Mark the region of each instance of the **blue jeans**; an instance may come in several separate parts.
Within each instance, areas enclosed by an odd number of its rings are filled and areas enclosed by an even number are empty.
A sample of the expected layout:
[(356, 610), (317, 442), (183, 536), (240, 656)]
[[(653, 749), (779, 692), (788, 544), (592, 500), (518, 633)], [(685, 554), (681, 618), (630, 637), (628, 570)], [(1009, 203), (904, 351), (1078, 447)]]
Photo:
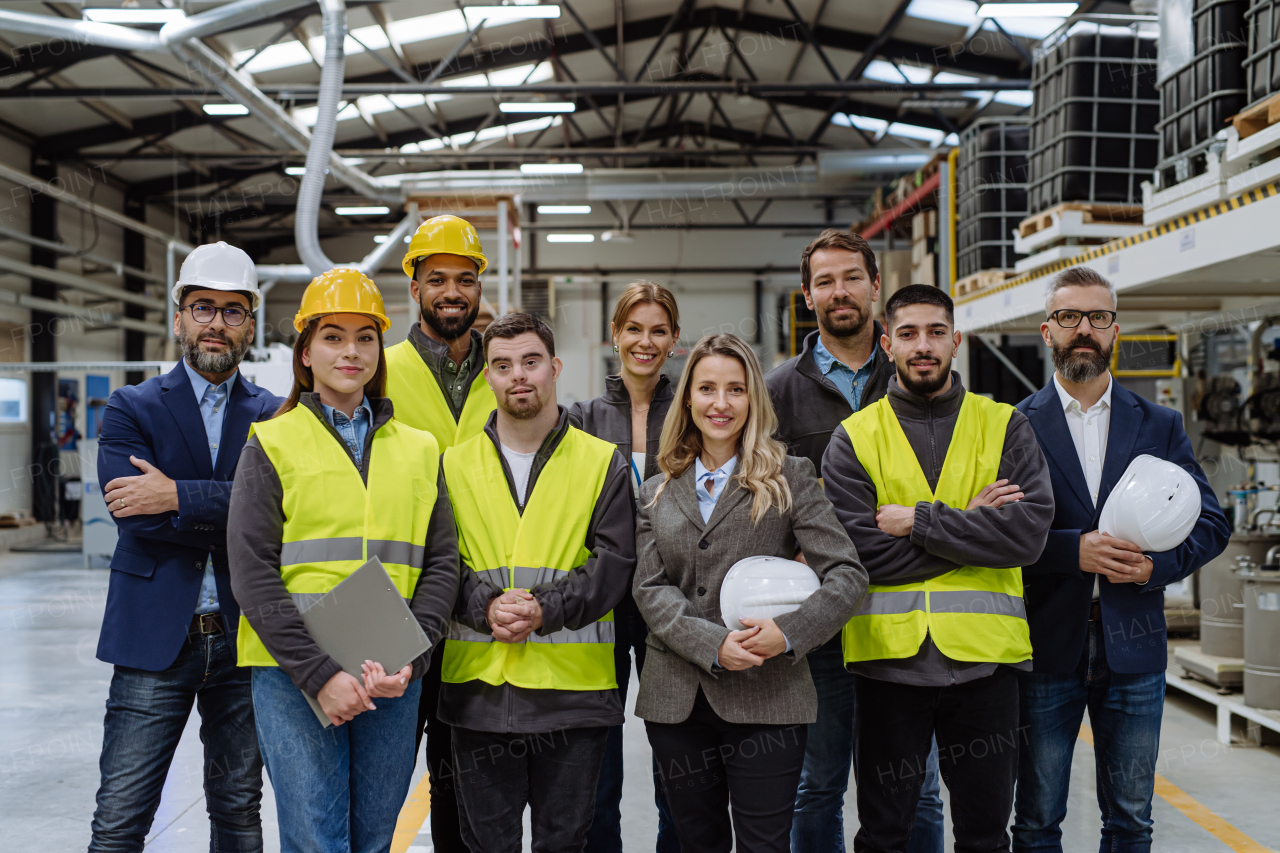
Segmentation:
[(211, 834), (211, 849), (244, 853), (263, 850), (260, 816), (262, 775), (247, 671), (236, 667), (234, 647), (223, 634), (192, 634), (170, 668), (157, 672), (115, 666), (106, 707), (103, 748), (100, 759), (101, 780), (92, 826), (90, 853), (116, 853), (141, 851), (160, 802), (165, 779), (194, 702), (201, 716), (200, 736), (204, 746), (204, 787)]
[(1094, 741), (1097, 795), (1102, 818), (1100, 850), (1106, 853), (1146, 853), (1151, 849), (1152, 831), (1151, 807), (1165, 691), (1164, 673), (1122, 674), (1109, 671), (1099, 623), (1091, 623), (1078, 671), (1071, 674), (1020, 673), (1021, 725), (1025, 733), (1020, 755), (1013, 840), (1014, 851), (1062, 851), (1060, 824), (1066, 815), (1071, 763), (1084, 712), (1087, 707)]
[[(620, 805), (623, 792), (623, 726), (616, 726), (609, 729), (598, 785), (593, 818), (584, 853), (622, 853), (621, 812)], [(644, 667), (648, 627), (633, 604), (615, 609), (615, 635), (614, 656), (618, 685), (625, 707), (630, 673), (631, 649), (635, 650), (637, 675)], [(658, 774), (657, 759), (653, 758), (654, 798), (658, 813), (658, 828), (655, 853), (680, 853), (680, 844)]]
[[(833, 640), (808, 654), (807, 659), (818, 696), (818, 719), (808, 727), (808, 738), (792, 827), (791, 841), (793, 853), (845, 853), (843, 807), (852, 765), (855, 704), (855, 677), (845, 669), (840, 638), (838, 634)], [(944, 841), (944, 822), (938, 770), (936, 741), (927, 763), (908, 853), (941, 853)]]
[(415, 729), (421, 682), (410, 683), (401, 698), (374, 698), (376, 710), (364, 712), (340, 726), (322, 727), (303, 695), (282, 670), (274, 667), (252, 668), (253, 703), (264, 762), (275, 792), (282, 853), (386, 853), (390, 848), (398, 815), (408, 793), (415, 761)]

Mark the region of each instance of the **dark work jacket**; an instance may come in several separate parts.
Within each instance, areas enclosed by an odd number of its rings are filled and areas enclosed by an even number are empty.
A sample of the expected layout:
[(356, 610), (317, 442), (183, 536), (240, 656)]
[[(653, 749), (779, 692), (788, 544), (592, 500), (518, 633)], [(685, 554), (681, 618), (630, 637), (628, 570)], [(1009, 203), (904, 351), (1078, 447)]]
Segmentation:
[[(821, 471), (823, 457), (835, 429), (854, 412), (847, 400), (817, 366), (813, 351), (819, 339), (819, 332), (815, 330), (806, 336), (801, 353), (770, 371), (764, 379), (778, 418), (779, 426), (776, 438), (787, 445), (788, 455), (809, 458), (816, 471)], [(859, 408), (865, 408), (885, 395), (888, 381), (894, 372), (893, 364), (879, 343), (884, 331), (880, 323), (874, 322), (873, 370), (864, 386)]]
[(1051, 381), (1016, 407), (1027, 416), (1048, 462), (1056, 510), (1041, 559), (1023, 567), (1024, 591), (1037, 673), (1075, 673), (1085, 643), (1095, 575), (1079, 570), (1079, 536), (1097, 529), (1101, 507), (1134, 457), (1145, 454), (1173, 462), (1194, 476), (1201, 493), (1201, 515), (1187, 539), (1174, 550), (1146, 554), (1153, 562), (1152, 575), (1146, 584), (1100, 582), (1099, 589), (1105, 654), (1109, 669), (1128, 674), (1164, 672), (1168, 663), (1163, 588), (1186, 577), (1224, 551), (1231, 532), (1223, 512), (1195, 456), (1178, 412), (1143, 399), (1113, 381), (1108, 441), (1096, 507), (1092, 502), (1055, 384)]
[(212, 556), (220, 610), (227, 635), (233, 646), (240, 612), (231, 586), (227, 558), (227, 517), (234, 473), (251, 424), (271, 417), (282, 400), (236, 373), (229, 392), (216, 466), (212, 462), (204, 423), (187, 371), (180, 362), (168, 373), (113, 392), (104, 413), (98, 449), (98, 478), (102, 487), (114, 478), (139, 475), (143, 472), (128, 461), (131, 455), (148, 461), (177, 483), (178, 511), (116, 518), (119, 538), (110, 564), (109, 590), (96, 656), (105, 662), (148, 671), (161, 671), (172, 665), (186, 642), (197, 603), (207, 560)]
[[(571, 404), (567, 410), (570, 423), (589, 434), (614, 444), (630, 467), (632, 449), (631, 442), (631, 415), (629, 394), (620, 376), (608, 376), (606, 380), (606, 393), (595, 398)], [(658, 474), (657, 458), (662, 427), (673, 400), (674, 391), (666, 374), (660, 376), (654, 391), (646, 422), (646, 456), (645, 471), (641, 472), (642, 481)]]

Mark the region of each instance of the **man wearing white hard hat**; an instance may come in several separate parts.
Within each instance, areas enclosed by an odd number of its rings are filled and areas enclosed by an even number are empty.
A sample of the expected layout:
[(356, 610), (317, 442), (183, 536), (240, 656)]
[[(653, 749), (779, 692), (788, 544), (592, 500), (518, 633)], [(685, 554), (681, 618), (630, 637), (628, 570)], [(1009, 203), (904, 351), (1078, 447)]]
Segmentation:
[(182, 349), (182, 361), (169, 373), (114, 391), (105, 410), (97, 460), (105, 499), (118, 527), (119, 539), (112, 560), (106, 607), (97, 652), (98, 658), (115, 666), (106, 705), (101, 774), (89, 851), (141, 851), (158, 806), (167, 772), (194, 703), (199, 707), (204, 754), (204, 792), (211, 828), (211, 850), (261, 851), (260, 805), (262, 777), (248, 672), (236, 666), (236, 627), (240, 612), (231, 590), (225, 540), (232, 479), (251, 423), (271, 417), (282, 400), (238, 375), (238, 366), (254, 337), (254, 311), (261, 301), (254, 264), (242, 250), (221, 242), (198, 247), (187, 257), (173, 290), (175, 335)]
[(1167, 657), (1163, 587), (1191, 574), (1224, 550), (1231, 530), (1195, 456), (1178, 413), (1137, 396), (1113, 380), (1108, 368), (1119, 333), (1115, 288), (1088, 266), (1065, 269), (1050, 284), (1041, 331), (1056, 369), (1052, 381), (1017, 406), (1030, 421), (1049, 464), (1056, 512), (1041, 559), (1023, 568), (1026, 604), (1034, 653), (1034, 672), (1020, 674), (1022, 740), (1013, 839), (1014, 851), (1062, 850), (1060, 825), (1065, 816), (1073, 750), (1086, 706), (1093, 732), (1104, 850), (1149, 851), (1152, 837), (1151, 804), (1163, 706)]

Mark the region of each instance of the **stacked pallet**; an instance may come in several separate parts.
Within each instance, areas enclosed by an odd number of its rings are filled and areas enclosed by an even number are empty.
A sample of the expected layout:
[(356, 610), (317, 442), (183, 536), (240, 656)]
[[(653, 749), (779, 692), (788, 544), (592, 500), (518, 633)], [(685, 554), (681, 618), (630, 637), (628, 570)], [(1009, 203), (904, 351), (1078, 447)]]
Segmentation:
[(926, 284), (932, 286), (937, 286), (937, 254), (938, 210), (927, 210), (915, 214), (912, 219), (912, 244), (911, 255), (912, 283)]
[(1085, 252), (1093, 247), (1143, 231), (1143, 208), (1139, 205), (1096, 203), (1063, 203), (1024, 219), (1020, 224), (1014, 243), (1017, 252), (1026, 256), (1015, 264), (1015, 272), (1022, 273), (1055, 262), (1072, 258)]

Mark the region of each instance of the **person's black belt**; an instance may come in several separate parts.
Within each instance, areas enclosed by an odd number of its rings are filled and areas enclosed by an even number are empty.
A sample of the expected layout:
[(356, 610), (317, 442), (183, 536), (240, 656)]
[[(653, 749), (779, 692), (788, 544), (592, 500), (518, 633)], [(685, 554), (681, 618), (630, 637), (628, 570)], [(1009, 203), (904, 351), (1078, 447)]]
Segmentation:
[(1094, 622), (1102, 622), (1102, 617), (1100, 603), (1099, 599), (1094, 599), (1091, 603), (1089, 617), (1089, 621)]
[(190, 631), (191, 634), (220, 634), (224, 633), (224, 626), (220, 613), (215, 612), (204, 614), (196, 614), (191, 622)]

